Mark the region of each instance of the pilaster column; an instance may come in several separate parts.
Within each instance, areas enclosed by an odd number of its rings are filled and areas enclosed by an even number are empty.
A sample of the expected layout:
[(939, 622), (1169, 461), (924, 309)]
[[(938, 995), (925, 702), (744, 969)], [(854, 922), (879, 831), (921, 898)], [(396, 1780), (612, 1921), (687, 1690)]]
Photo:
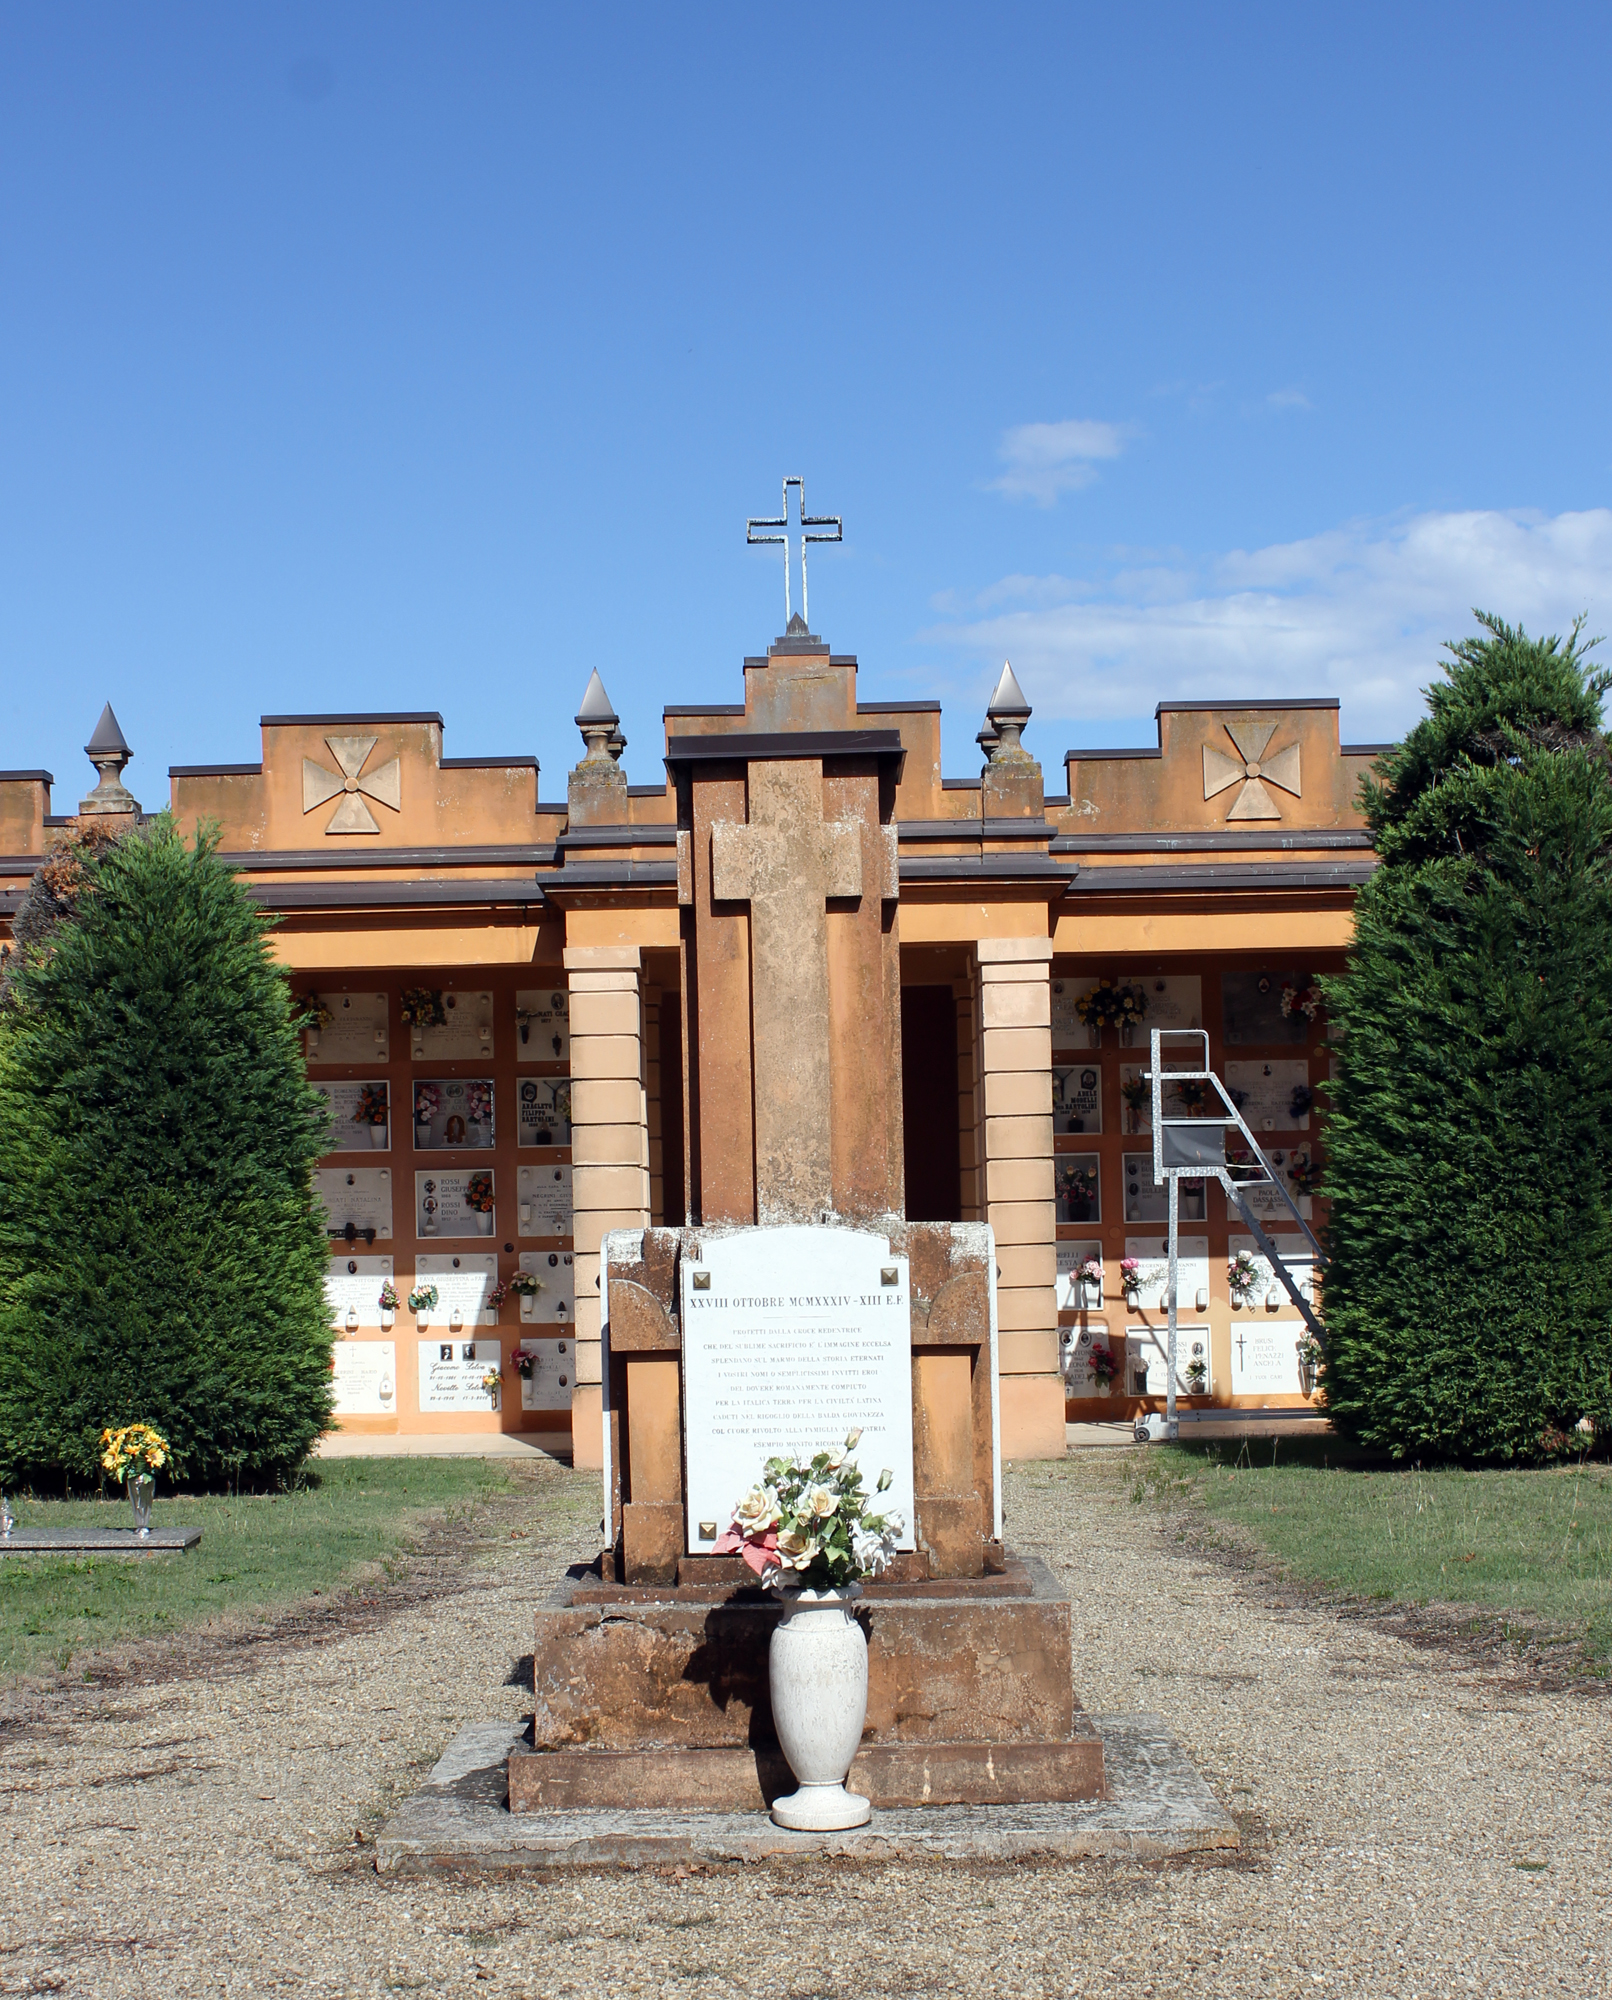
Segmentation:
[(1062, 1457), (1065, 1449), (1064, 1388), (1059, 1370), (1056, 1298), (1056, 1215), (1051, 1080), (1050, 977), (1052, 945), (1049, 939), (1010, 938), (978, 941), (980, 1090), (983, 1099), (985, 1206), (997, 1243), (1000, 1398), (1003, 1455), (1009, 1458)]
[(984, 1220), (980, 1140), (979, 1065), (977, 980), (971, 976), (951, 982), (956, 1014), (959, 1189), (961, 1220), (973, 1222)]
[(643, 1066), (645, 1080), (649, 1218), (658, 1227), (664, 1220), (664, 1192), (661, 1096), (660, 988), (648, 987), (643, 992)]
[(569, 992), (571, 1071), (576, 1377), (572, 1415), (574, 1465), (597, 1470), (603, 1463), (601, 1347), (600, 1245), (610, 1229), (642, 1229), (649, 1221), (649, 1162), (644, 1074), (640, 951), (634, 947), (567, 947), (564, 956)]

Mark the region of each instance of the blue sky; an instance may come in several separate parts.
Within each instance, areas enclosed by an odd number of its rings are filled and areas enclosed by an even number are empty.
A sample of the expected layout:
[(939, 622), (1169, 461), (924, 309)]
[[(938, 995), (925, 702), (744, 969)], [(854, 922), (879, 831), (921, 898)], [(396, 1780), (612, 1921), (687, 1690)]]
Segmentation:
[(1346, 741), (1397, 734), (1473, 603), (1555, 630), (1581, 611), (1612, 631), (1608, 103), (1612, 15), (1585, 6), (682, 8), (54, 5), (0, 10), (0, 767), (52, 767), (61, 810), (91, 781), (80, 748), (109, 697), (137, 753), (127, 779), (147, 805), (164, 799), (168, 763), (254, 759), (262, 711), (440, 708), (450, 754), (537, 752), (551, 797), (581, 749), (570, 719), (595, 666), (624, 717), (633, 782), (656, 782), (662, 703), (740, 698), (739, 660), (782, 628), (780, 565), (743, 544), (745, 515), (776, 511), (782, 474), (803, 473), (812, 508), (844, 515), (847, 539), (813, 563), (813, 626), (861, 660), (863, 698), (942, 697), (950, 774), (971, 772), (983, 698), (1007, 654), (1037, 710), (1026, 741), (1052, 767), (1070, 744), (1150, 741), (1160, 697), (1339, 694)]

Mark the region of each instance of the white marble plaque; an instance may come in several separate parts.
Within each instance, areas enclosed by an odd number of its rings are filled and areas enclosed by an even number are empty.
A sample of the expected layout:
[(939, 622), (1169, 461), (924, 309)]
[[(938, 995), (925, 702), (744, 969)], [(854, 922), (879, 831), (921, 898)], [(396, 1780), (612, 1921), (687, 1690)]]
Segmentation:
[(567, 991), (561, 983), (549, 988), (519, 990), (516, 995), (516, 1055), (518, 1064), (569, 1062), (570, 1052)]
[(331, 1152), (390, 1150), (390, 1121), (389, 1088), (386, 1078), (330, 1082), (316, 1082), (313, 1086), (327, 1102), (331, 1121), (329, 1136)]
[(1101, 1286), (1095, 1298), (1083, 1297), (1075, 1275), (1089, 1257), (1102, 1265), (1102, 1246), (1100, 1238), (1072, 1241), (1059, 1240), (1056, 1245), (1056, 1301), (1059, 1311), (1069, 1311), (1101, 1309), (1102, 1301)]
[[(1168, 1326), (1148, 1327), (1133, 1325), (1126, 1330), (1126, 1388), (1129, 1393), (1161, 1397), (1168, 1395)], [(1209, 1326), (1200, 1324), (1177, 1324), (1177, 1395), (1213, 1393), (1213, 1382)], [(1197, 1387), (1188, 1371), (1194, 1360), (1204, 1363), (1203, 1387)]]
[(308, 1064), (362, 1065), (388, 1060), (388, 999), (386, 993), (348, 993), (323, 991), (311, 998), (331, 1016), (328, 1022), (305, 1031)]
[(1052, 1072), (1054, 1129), (1059, 1134), (1100, 1134), (1102, 1130), (1102, 1070), (1098, 1063), (1054, 1067)]
[[(1137, 1041), (1148, 1041), (1153, 1029), (1178, 1030), (1201, 1029), (1203, 1025), (1202, 982), (1198, 975), (1121, 974), (1116, 982), (1118, 986), (1131, 986), (1146, 997), (1146, 1009), (1137, 1031)], [(1192, 1044), (1184, 1042), (1164, 1045), (1166, 1057), (1191, 1056)], [(1200, 1066), (1195, 1057), (1187, 1066)]]
[(1095, 1153), (1060, 1153), (1054, 1159), (1057, 1222), (1080, 1225), (1101, 1222), (1101, 1173), (1100, 1156)]
[(518, 1234), (525, 1238), (570, 1238), (572, 1233), (572, 1168), (567, 1164), (520, 1166), (517, 1171), (518, 1211)]
[(495, 1141), (495, 1092), (492, 1078), (418, 1079), (412, 1089), (413, 1142), (415, 1150), (492, 1148)]
[(438, 1291), (438, 1304), (431, 1310), (430, 1325), (453, 1332), (456, 1313), (463, 1327), (497, 1325), (499, 1312), (487, 1303), (497, 1282), (497, 1259), (493, 1253), (464, 1252), (456, 1253), (419, 1253), (415, 1261), (415, 1274), (409, 1290), (435, 1285)]
[(365, 1232), (373, 1231), (375, 1240), (389, 1240), (392, 1235), (392, 1186), (389, 1168), (316, 1168), (314, 1175), (314, 1191), (327, 1212), (327, 1233), (340, 1237), (351, 1223), (356, 1237), (368, 1239)]
[(549, 1338), (523, 1336), (518, 1343), (519, 1349), (534, 1355), (534, 1365), (530, 1377), (520, 1376), (521, 1408), (528, 1411), (565, 1411), (570, 1410), (575, 1379), (575, 1345), (569, 1335)]
[(1057, 977), (1051, 981), (1051, 1006), (1052, 1040), (1055, 1049), (1078, 1049), (1099, 1046), (1099, 1037), (1080, 1020), (1076, 1008), (1077, 1001), (1095, 989), (1099, 982), (1094, 978), (1067, 979)]
[[(1168, 1222), (1168, 1189), (1166, 1183), (1154, 1184), (1152, 1157), (1149, 1153), (1126, 1153), (1122, 1158), (1125, 1222)], [(1178, 1216), (1182, 1222), (1203, 1222), (1206, 1218), (1205, 1182), (1184, 1179), (1180, 1182)]]
[(445, 1019), (439, 1024), (425, 1025), (411, 1024), (406, 1027), (413, 1062), (489, 1059), (494, 1054), (494, 1010), (491, 992), (468, 989), (405, 989), (404, 1005), (409, 992), (436, 993)]
[(1096, 1345), (1108, 1346), (1108, 1325), (1105, 1320), (1089, 1319), (1078, 1325), (1060, 1329), (1060, 1363), (1068, 1397), (1095, 1397), (1105, 1393), (1092, 1367), (1091, 1354)]
[[(1248, 1207), (1265, 1227), (1277, 1229), (1293, 1229), (1297, 1226), (1292, 1207), (1268, 1180), (1245, 1180), (1235, 1171), (1233, 1176)], [(1313, 1197), (1299, 1194), (1291, 1179), (1289, 1170), (1296, 1161), (1309, 1161), (1310, 1153), (1307, 1147), (1262, 1146), (1272, 1171), (1281, 1178), (1282, 1185), (1297, 1207), (1299, 1217), (1308, 1222), (1313, 1216)], [(1258, 1164), (1233, 1127), (1225, 1148), (1228, 1166), (1246, 1172)], [(1228, 1199), (1227, 1206), (1229, 1218), (1237, 1219), (1236, 1207)]]
[[(1227, 1060), (1224, 1070), (1224, 1082), (1247, 1127), (1258, 1137), (1267, 1132), (1309, 1131), (1310, 1127), (1309, 1102), (1310, 1097), (1309, 1068), (1307, 1060), (1274, 1060), (1267, 1062), (1248, 1060)], [(1293, 1106), (1296, 1092), (1303, 1109), (1295, 1113)]]
[(565, 1146), (571, 1143), (571, 1087), (568, 1079), (521, 1078), (517, 1084), (518, 1118), (518, 1145), (523, 1146)]
[(339, 1416), (395, 1416), (397, 1409), (396, 1384), (396, 1346), (393, 1340), (366, 1340), (345, 1338), (337, 1340), (332, 1351), (334, 1395), (334, 1413)]
[(1308, 1332), (1301, 1319), (1252, 1321), (1238, 1319), (1231, 1327), (1231, 1386), (1233, 1395), (1302, 1395), (1297, 1345)]
[[(1128, 1235), (1125, 1240), (1125, 1257), (1139, 1260), (1138, 1307), (1143, 1310), (1167, 1312), (1168, 1238), (1166, 1234)], [(1207, 1297), (1202, 1308), (1196, 1302), (1198, 1294), (1210, 1289), (1208, 1236), (1178, 1235), (1178, 1313), (1207, 1310)]]
[(394, 1263), (390, 1256), (335, 1256), (330, 1257), (325, 1284), (327, 1304), (333, 1325), (341, 1332), (381, 1326), (380, 1291), (383, 1283), (393, 1279)]
[[(469, 1412), (493, 1412), (500, 1407), (502, 1380), (502, 1345), (497, 1339), (467, 1339), (444, 1333), (439, 1337), (419, 1340), (419, 1407), (422, 1412), (452, 1411)], [(483, 1386), (483, 1376), (490, 1370), (499, 1373), (500, 1390), (490, 1391)]]
[(461, 1238), (490, 1237), (496, 1235), (496, 1209), (486, 1206), (494, 1198), (495, 1180), (491, 1167), (435, 1169), (415, 1173), (416, 1236)]
[[(1243, 1233), (1234, 1233), (1228, 1236), (1228, 1264), (1240, 1253), (1246, 1253), (1252, 1258), (1256, 1276), (1244, 1299), (1244, 1307), (1255, 1310), (1269, 1310), (1271, 1293), (1275, 1293), (1276, 1310), (1292, 1310), (1292, 1301), (1287, 1291), (1275, 1278), (1270, 1262), (1259, 1250), (1253, 1236)], [(1293, 1278), (1306, 1302), (1314, 1304), (1316, 1283), (1315, 1259), (1306, 1238), (1291, 1236), (1277, 1240), (1279, 1260)]]
[(709, 1548), (713, 1536), (699, 1533), (701, 1521), (727, 1528), (737, 1502), (759, 1479), (768, 1456), (830, 1449), (858, 1426), (864, 1432), (855, 1456), (870, 1492), (885, 1466), (895, 1475), (885, 1501), (905, 1523), (899, 1546), (912, 1550), (914, 1521), (909, 1268), (881, 1236), (834, 1227), (750, 1228), (702, 1243), (702, 1260), (681, 1259), (684, 1409), (690, 1549)]
[(539, 1278), (542, 1289), (535, 1295), (520, 1295), (520, 1318), (523, 1323), (565, 1325), (573, 1323), (575, 1314), (573, 1253), (569, 1251), (521, 1252), (519, 1259), (519, 1269)]

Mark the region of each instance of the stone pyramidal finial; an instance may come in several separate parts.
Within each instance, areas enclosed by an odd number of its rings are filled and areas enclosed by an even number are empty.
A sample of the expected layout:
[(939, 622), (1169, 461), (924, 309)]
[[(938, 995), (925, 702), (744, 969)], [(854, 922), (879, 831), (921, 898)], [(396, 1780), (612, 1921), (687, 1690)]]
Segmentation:
[(612, 706), (599, 673), (595, 668), (590, 676), (580, 709), (574, 719), (582, 735), (586, 747), (585, 762), (610, 761), (610, 742), (619, 733), (619, 718)]
[(121, 772), (133, 755), (108, 702), (84, 751), (99, 773), (99, 782), (91, 794), (80, 802), (79, 813), (93, 815), (140, 812), (139, 803), (121, 782)]
[(1028, 755), (1021, 747), (1022, 732), (1032, 713), (1009, 663), (1005, 661), (1001, 675), (987, 708), (988, 727), (996, 732), (997, 740), (991, 749), (991, 761), (1009, 760)]
[(569, 822), (572, 828), (582, 825), (624, 823), (628, 816), (626, 775), (618, 762), (627, 743), (599, 672), (592, 671), (575, 721), (586, 745), (584, 757), (571, 769), (568, 784)]

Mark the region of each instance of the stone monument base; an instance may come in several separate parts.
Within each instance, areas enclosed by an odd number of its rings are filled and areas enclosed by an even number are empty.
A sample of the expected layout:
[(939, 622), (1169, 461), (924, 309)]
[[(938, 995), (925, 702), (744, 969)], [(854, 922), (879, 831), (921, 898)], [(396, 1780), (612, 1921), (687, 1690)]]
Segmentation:
[[(508, 1760), (509, 1809), (517, 1814), (655, 1806), (710, 1811), (760, 1810), (795, 1784), (775, 1740), (767, 1689), (767, 1651), (780, 1606), (771, 1594), (735, 1580), (726, 1563), (685, 1559), (674, 1586), (624, 1585), (603, 1580), (596, 1567), (574, 1574), (536, 1615), (533, 1744)], [(860, 1614), (869, 1639), (869, 1701), (863, 1742), (847, 1783), (879, 1807), (1072, 1802), (1104, 1796), (1103, 1743), (1073, 1699), (1070, 1602), (1043, 1561), (1004, 1554), (984, 1577), (931, 1579), (914, 1574), (865, 1585)]]

